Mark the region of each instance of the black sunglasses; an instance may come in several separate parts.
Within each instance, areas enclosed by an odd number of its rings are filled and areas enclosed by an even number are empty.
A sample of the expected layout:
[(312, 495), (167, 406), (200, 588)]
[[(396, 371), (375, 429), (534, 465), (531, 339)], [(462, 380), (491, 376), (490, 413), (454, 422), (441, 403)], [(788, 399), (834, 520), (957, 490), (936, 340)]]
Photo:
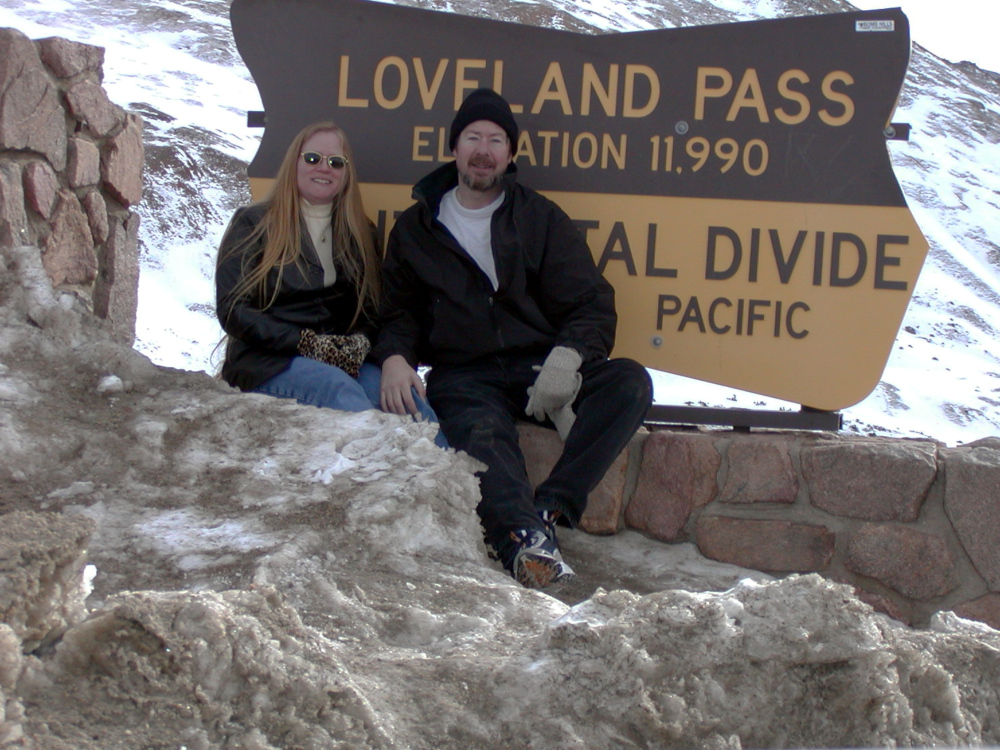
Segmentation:
[(310, 151), (301, 153), (301, 157), (306, 164), (313, 166), (319, 164), (324, 158), (331, 168), (337, 170), (343, 169), (349, 162), (344, 156), (338, 155), (324, 155), (317, 152)]

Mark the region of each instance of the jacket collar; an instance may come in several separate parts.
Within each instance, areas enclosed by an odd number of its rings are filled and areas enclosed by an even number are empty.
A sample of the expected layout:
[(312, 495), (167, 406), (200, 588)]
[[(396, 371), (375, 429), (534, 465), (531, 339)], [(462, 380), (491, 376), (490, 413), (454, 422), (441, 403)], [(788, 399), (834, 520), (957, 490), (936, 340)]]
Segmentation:
[[(433, 171), (417, 182), (413, 189), (412, 194), (413, 199), (431, 210), (431, 216), (436, 215), (440, 203), (445, 193), (455, 187), (458, 183), (458, 175), (456, 163), (452, 161)], [(517, 171), (515, 163), (511, 162), (501, 180), (501, 184), (508, 199), (516, 183)]]

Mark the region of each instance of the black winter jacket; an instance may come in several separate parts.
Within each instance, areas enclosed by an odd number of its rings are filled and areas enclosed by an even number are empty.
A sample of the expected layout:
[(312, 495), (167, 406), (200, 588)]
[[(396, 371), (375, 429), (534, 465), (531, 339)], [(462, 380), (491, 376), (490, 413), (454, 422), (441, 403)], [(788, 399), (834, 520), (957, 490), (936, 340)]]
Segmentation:
[(578, 350), (585, 361), (608, 357), (614, 343), (616, 320), (613, 289), (597, 270), (584, 238), (568, 216), (553, 202), (516, 182), (516, 168), (512, 163), (504, 177), (505, 201), (492, 216), (491, 239), (499, 286), (495, 292), (488, 277), (436, 217), (442, 196), (457, 184), (457, 169), (452, 162), (424, 177), (413, 189), (414, 204), (399, 217), (390, 236), (383, 275), (382, 331), (371, 356), (379, 364), (392, 354), (401, 354), (412, 364), (465, 364), (494, 354), (545, 354), (558, 344)]
[[(234, 296), (234, 291), (247, 269), (253, 268), (262, 249), (262, 241), (237, 252), (233, 252), (253, 230), (263, 216), (267, 205), (257, 204), (236, 211), (222, 240), (216, 276), (216, 311), (220, 324), (228, 335), (225, 358), (221, 372), (223, 379), (242, 390), (252, 390), (268, 379), (287, 369), (297, 350), (302, 330), (309, 329), (325, 334), (343, 334), (362, 332), (373, 342), (377, 332), (374, 316), (362, 313), (354, 327), (350, 327), (357, 303), (357, 288), (337, 262), (337, 282), (324, 288), (324, 273), (304, 222), (301, 227), (302, 236), (301, 263), (285, 266), (274, 303), (265, 309), (254, 295)], [(269, 298), (277, 283), (277, 268), (269, 272), (265, 300)]]

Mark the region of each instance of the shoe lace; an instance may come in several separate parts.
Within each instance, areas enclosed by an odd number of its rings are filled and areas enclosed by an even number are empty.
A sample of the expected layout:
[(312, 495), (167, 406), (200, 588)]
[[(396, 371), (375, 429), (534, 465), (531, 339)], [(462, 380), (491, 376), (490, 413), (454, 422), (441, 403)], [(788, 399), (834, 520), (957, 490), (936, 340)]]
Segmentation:
[(545, 528), (546, 533), (552, 541), (558, 547), (559, 543), (556, 534), (556, 527), (558, 519), (561, 515), (561, 511), (548, 509), (539, 511), (539, 516)]

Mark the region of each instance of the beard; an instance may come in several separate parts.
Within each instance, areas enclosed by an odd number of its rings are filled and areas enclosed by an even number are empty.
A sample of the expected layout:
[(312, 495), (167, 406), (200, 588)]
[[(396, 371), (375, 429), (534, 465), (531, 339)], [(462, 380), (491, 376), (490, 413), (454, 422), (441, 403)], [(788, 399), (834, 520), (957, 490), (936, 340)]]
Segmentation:
[[(501, 182), (503, 174), (495, 174), (485, 177), (480, 178), (464, 171), (460, 176), (462, 183), (471, 190), (479, 192), (487, 192), (497, 187)], [(474, 164), (470, 163), (470, 166), (485, 167), (495, 167), (496, 163), (478, 162)]]

